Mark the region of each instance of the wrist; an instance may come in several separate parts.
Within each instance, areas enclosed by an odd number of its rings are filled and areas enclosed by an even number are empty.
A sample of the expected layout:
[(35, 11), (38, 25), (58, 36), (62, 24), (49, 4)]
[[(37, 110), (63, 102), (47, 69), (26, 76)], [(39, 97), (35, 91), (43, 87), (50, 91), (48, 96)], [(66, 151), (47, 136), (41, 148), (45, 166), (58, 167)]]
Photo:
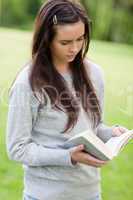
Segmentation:
[(113, 137), (117, 136), (116, 129), (116, 128), (121, 127), (117, 124), (113, 126), (112, 131), (112, 135)]
[(77, 161), (76, 161), (71, 158), (71, 161), (73, 165), (76, 165), (77, 163)]
[(75, 164), (76, 166), (77, 162), (73, 157), (71, 151), (70, 154), (71, 158), (71, 162), (74, 166)]

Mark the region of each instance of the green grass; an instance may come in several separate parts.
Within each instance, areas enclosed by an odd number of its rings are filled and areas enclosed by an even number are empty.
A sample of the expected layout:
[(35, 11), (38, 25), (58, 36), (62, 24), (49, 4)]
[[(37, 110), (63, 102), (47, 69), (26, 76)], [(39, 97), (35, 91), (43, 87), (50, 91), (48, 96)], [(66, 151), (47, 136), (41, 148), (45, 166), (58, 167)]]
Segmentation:
[[(10, 197), (10, 200), (21, 200), (22, 191), (23, 187), (23, 173), (21, 165), (14, 162), (8, 160), (5, 148), (5, 135), (7, 111), (8, 107), (7, 95), (7, 91), (15, 75), (30, 57), (30, 50), (31, 44), (32, 34), (28, 32), (15, 30), (5, 29), (0, 29), (0, 64), (1, 68), (0, 83), (0, 133), (1, 137), (0, 142), (1, 149), (0, 162), (0, 195), (1, 199), (8, 200)], [(110, 125), (118, 123), (123, 125), (131, 129), (132, 128), (133, 110), (133, 80), (132, 76), (133, 72), (133, 47), (125, 45), (109, 43), (97, 41), (92, 41), (90, 45), (90, 51), (88, 52), (88, 56), (97, 63), (101, 65), (105, 73), (105, 78), (106, 82), (105, 87), (105, 119), (106, 123)], [(107, 165), (102, 168), (102, 182), (103, 200), (131, 200), (133, 195), (133, 189), (132, 191), (133, 181), (133, 175), (132, 171), (133, 167), (133, 161), (132, 156), (133, 148), (133, 144), (129, 143), (126, 147), (121, 154)]]

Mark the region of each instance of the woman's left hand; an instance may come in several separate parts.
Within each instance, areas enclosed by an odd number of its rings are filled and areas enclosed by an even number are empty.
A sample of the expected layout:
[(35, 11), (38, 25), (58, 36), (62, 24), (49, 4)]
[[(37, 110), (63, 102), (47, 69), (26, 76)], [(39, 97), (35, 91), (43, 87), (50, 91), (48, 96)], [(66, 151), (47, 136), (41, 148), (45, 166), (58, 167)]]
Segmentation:
[(113, 136), (119, 136), (128, 131), (128, 129), (124, 127), (120, 126), (115, 126), (113, 129), (112, 137)]

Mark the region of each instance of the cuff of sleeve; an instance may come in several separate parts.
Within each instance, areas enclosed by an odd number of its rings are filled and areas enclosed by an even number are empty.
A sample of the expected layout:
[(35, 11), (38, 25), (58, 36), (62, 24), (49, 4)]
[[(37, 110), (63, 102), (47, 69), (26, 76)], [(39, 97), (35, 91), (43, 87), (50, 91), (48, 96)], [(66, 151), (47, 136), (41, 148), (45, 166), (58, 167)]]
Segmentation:
[(37, 161), (36, 166), (37, 164), (38, 162), (39, 164), (40, 165), (48, 165), (63, 166), (74, 166), (71, 160), (70, 149), (49, 149), (42, 147), (40, 147), (40, 151), (38, 151), (38, 156), (36, 156), (37, 160), (36, 163)]
[(112, 136), (113, 132), (113, 128), (115, 127), (111, 126), (111, 127), (105, 125), (100, 125), (102, 126), (97, 129), (97, 135), (102, 141), (107, 142), (113, 135)]
[[(116, 124), (112, 126), (112, 129), (116, 127), (117, 127), (121, 126), (118, 124)], [(113, 129), (112, 131), (112, 137), (113, 137), (117, 136), (113, 134)]]
[(71, 167), (75, 167), (77, 164), (77, 162), (76, 161), (72, 161), (70, 151), (72, 148), (70, 148), (69, 150), (68, 148), (69, 156), (69, 164)]

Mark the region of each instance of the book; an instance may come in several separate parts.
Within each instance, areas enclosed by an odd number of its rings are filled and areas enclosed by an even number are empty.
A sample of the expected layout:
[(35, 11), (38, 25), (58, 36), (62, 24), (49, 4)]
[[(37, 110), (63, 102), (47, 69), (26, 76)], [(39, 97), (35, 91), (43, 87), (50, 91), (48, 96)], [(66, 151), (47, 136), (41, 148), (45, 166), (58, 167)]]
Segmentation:
[(83, 144), (85, 148), (85, 152), (87, 152), (93, 156), (101, 160), (108, 161), (106, 160), (111, 160), (120, 153), (120, 152), (127, 144), (127, 143), (133, 139), (133, 130), (129, 130), (121, 135), (119, 136), (114, 136), (112, 137), (105, 143), (97, 136), (94, 134), (92, 130), (87, 130), (74, 136), (67, 140), (63, 145), (64, 148), (70, 148), (78, 145)]

